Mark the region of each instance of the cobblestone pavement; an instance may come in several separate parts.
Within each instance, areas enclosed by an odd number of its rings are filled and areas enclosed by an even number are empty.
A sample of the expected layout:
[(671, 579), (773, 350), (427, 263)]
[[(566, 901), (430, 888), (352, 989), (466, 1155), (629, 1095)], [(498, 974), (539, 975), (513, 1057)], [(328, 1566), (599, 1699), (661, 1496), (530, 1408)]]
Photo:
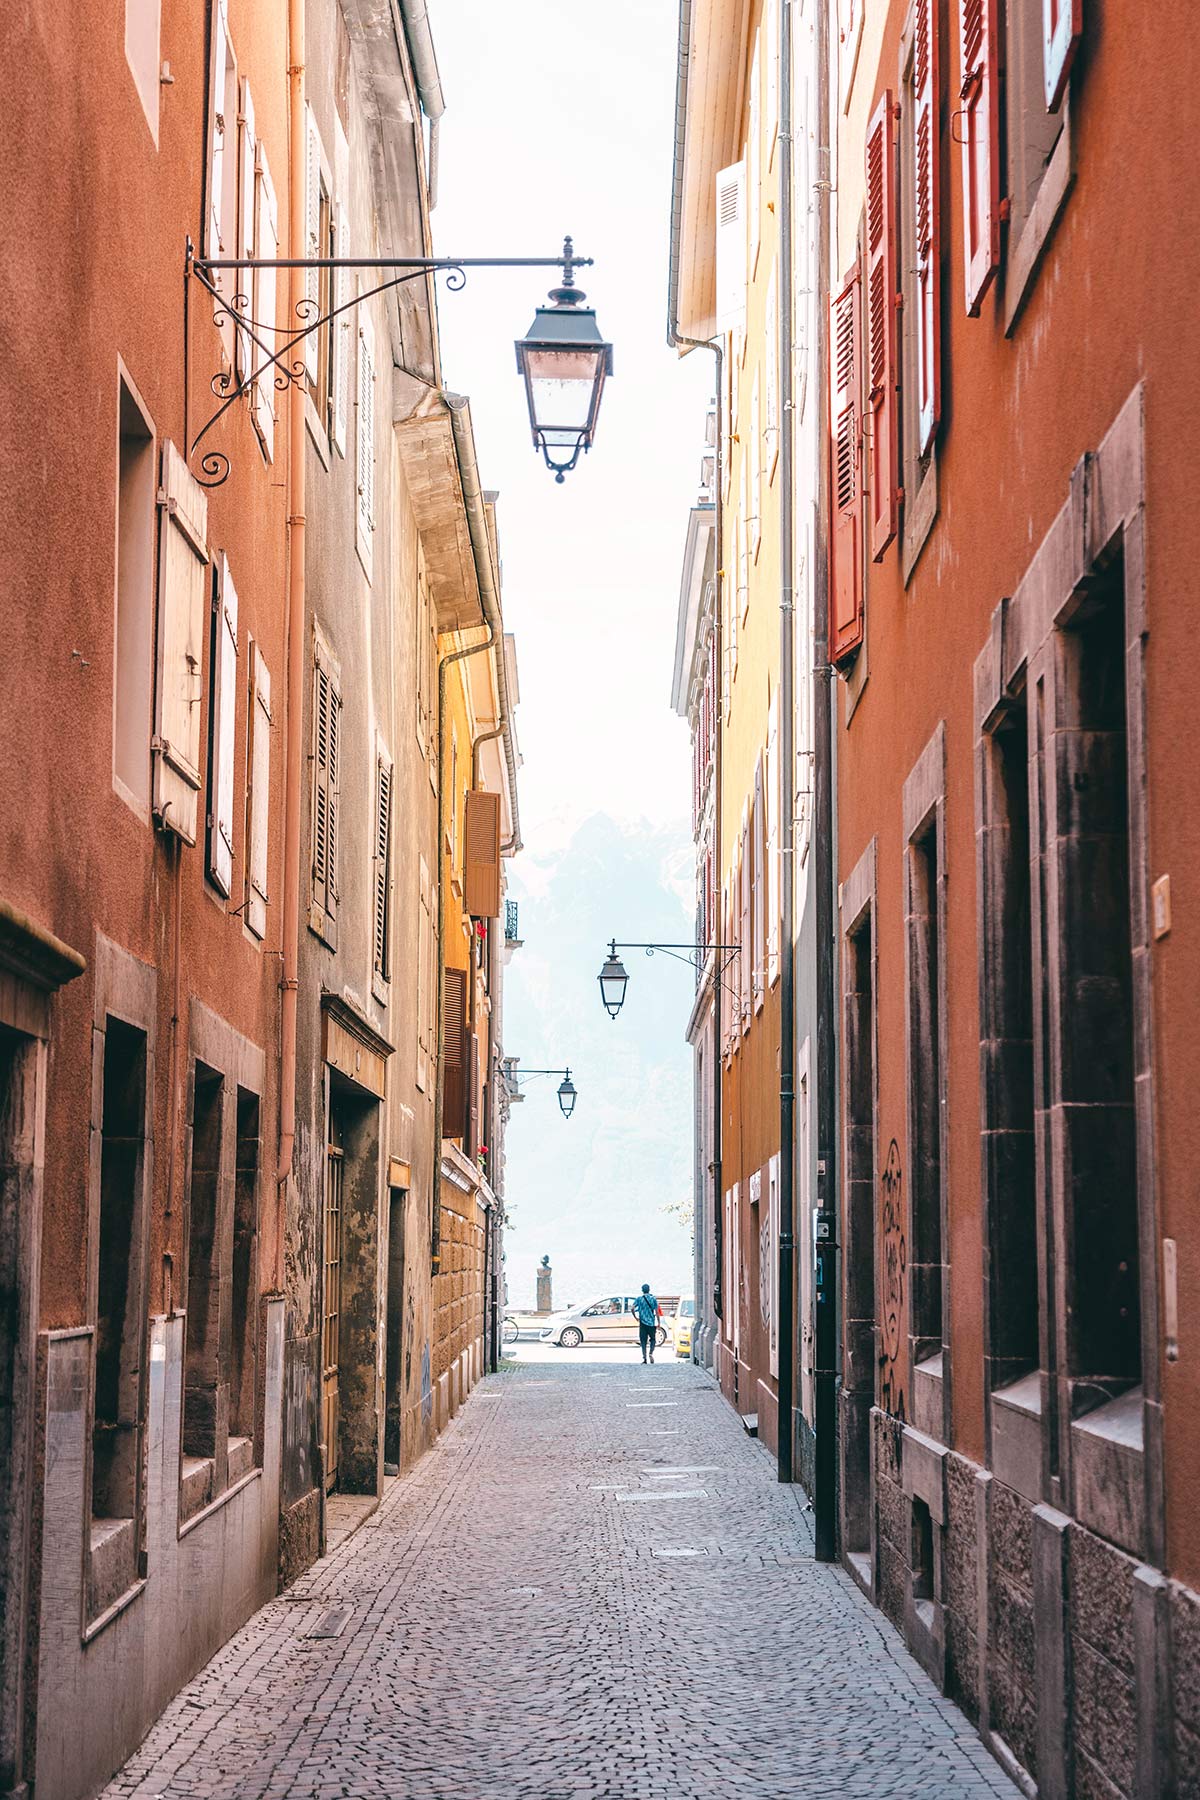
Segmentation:
[(687, 1364), (640, 1365), (635, 1352), (609, 1351), (606, 1359), (521, 1345), (521, 1366), (483, 1381), (442, 1439), (357, 1532), (252, 1620), (170, 1706), (106, 1794), (110, 1800), (276, 1800), (572, 1800), (661, 1800), (847, 1796), (933, 1800), (1016, 1793), (961, 1714), (943, 1699), (843, 1571), (815, 1564), (801, 1490), (779, 1487), (764, 1449), (749, 1439), (709, 1378)]

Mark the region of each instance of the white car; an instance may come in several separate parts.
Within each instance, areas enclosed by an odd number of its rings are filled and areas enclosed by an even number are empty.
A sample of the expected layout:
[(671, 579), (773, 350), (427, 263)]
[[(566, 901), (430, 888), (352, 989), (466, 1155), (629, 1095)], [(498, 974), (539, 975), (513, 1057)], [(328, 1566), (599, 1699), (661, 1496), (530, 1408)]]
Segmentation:
[[(602, 1297), (552, 1317), (540, 1333), (540, 1341), (554, 1344), (565, 1348), (576, 1348), (583, 1344), (638, 1344), (640, 1340), (638, 1319), (634, 1311), (634, 1295)], [(667, 1342), (667, 1328), (660, 1321), (657, 1332), (657, 1345)]]

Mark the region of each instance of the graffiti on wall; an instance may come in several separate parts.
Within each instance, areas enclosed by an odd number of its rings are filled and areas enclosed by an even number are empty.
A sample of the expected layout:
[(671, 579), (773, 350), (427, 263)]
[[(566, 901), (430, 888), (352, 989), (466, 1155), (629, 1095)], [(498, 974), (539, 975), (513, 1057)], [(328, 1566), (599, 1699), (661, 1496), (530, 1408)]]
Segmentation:
[(903, 1420), (905, 1412), (901, 1357), (907, 1259), (902, 1190), (902, 1166), (897, 1141), (892, 1138), (882, 1178), (881, 1321), (879, 1404), (883, 1410)]

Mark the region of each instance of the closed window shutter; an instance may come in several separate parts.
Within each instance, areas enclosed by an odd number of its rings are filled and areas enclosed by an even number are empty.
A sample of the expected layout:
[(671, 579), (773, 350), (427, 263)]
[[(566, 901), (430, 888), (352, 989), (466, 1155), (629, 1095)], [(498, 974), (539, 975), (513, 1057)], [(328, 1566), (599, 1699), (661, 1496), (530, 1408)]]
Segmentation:
[(860, 403), (860, 281), (857, 263), (847, 282), (832, 304), (830, 369), (831, 381), (831, 488), (833, 500), (833, 528), (831, 549), (829, 642), (831, 662), (840, 663), (861, 645), (863, 634), (862, 510), (859, 413)]
[(752, 842), (748, 803), (743, 808), (739, 855), (740, 889), (740, 932), (742, 976), (740, 986), (742, 1031), (746, 1031), (749, 1026), (752, 1004), (754, 952), (752, 902)]
[(189, 472), (180, 453), (170, 441), (163, 446), (160, 490), (159, 575), (154, 754), (153, 808), (160, 825), (190, 844), (196, 843), (200, 774), (203, 644), (207, 612), (207, 495)]
[[(276, 200), (265, 147), (260, 141), (257, 147), (257, 165), (255, 230), (256, 258), (272, 262), (278, 255), (278, 224)], [(260, 327), (260, 335), (269, 355), (280, 347), (274, 331), (277, 321), (277, 271), (272, 268), (258, 268), (253, 272), (254, 316)], [(278, 366), (266, 362), (260, 371), (252, 397), (252, 414), (257, 432), (268, 460), (273, 460), (274, 434), (275, 378)]]
[(769, 982), (774, 985), (779, 973), (780, 861), (780, 791), (778, 761), (778, 728), (779, 706), (777, 693), (771, 700), (766, 767), (766, 841), (767, 875), (766, 915), (767, 931), (767, 973)]
[[(349, 406), (349, 384), (350, 342), (353, 312), (350, 308), (349, 271), (339, 268), (334, 272), (333, 295), (335, 314), (332, 324), (333, 342), (333, 441), (343, 457), (347, 447), (347, 422)], [(348, 228), (344, 207), (338, 204), (335, 217), (335, 256), (346, 257), (350, 254)]]
[[(235, 155), (232, 130), (233, 120), (226, 117), (226, 75), (229, 58), (229, 42), (225, 0), (214, 0), (212, 11), (208, 170), (208, 200), (205, 250), (210, 259), (232, 253), (232, 244), (226, 246), (224, 234), (225, 157)], [(219, 271), (214, 281), (220, 284)]]
[(466, 913), (473, 918), (493, 919), (499, 917), (501, 902), (501, 864), (500, 849), (501, 811), (499, 794), (473, 789), (466, 796), (464, 842), (464, 904)]
[(392, 796), (392, 764), (381, 755), (377, 758), (376, 795), (374, 898), (374, 971), (383, 981), (390, 980), (389, 937), (390, 913), (390, 851)]
[(958, 0), (960, 29), (961, 101), (959, 125), (962, 148), (963, 219), (966, 305), (969, 316), (977, 316), (1000, 259), (1000, 193), (998, 60), (995, 0)]
[(433, 939), (431, 888), (429, 868), (421, 857), (419, 871), (420, 933), (418, 947), (417, 976), (418, 980), (416, 1084), (423, 1092), (428, 1084), (428, 1060), (430, 1048), (429, 1018), (431, 1009), (430, 992), (432, 981), (431, 947)]
[(759, 375), (756, 367), (752, 387), (751, 410), (751, 442), (749, 448), (751, 483), (751, 553), (756, 562), (762, 541), (762, 467), (764, 452), (763, 436), (761, 426)]
[[(739, 552), (738, 561), (738, 605), (736, 609), (743, 623), (748, 615), (750, 601), (749, 570), (752, 526), (750, 516), (749, 471), (750, 458), (754, 453), (753, 442), (743, 444), (740, 460)], [(737, 644), (735, 627), (734, 667), (737, 668)]]
[[(308, 107), (306, 111), (305, 204), (306, 255), (310, 260), (321, 256), (320, 230), (320, 175), (322, 159), (320, 139), (312, 109)], [(304, 271), (305, 297), (305, 325), (311, 325), (320, 314), (321, 270), (311, 267)], [(319, 347), (320, 331), (311, 329), (303, 340), (306, 375), (310, 383), (316, 384), (319, 373)]]
[(368, 317), (362, 316), (359, 322), (359, 367), (357, 445), (357, 533), (358, 549), (368, 575), (371, 570), (372, 539), (374, 526), (374, 399), (375, 379), (372, 330)]
[[(242, 79), (238, 122), (238, 190), (237, 257), (251, 258), (255, 257), (256, 185), (256, 146), (254, 109), (248, 80)], [(231, 271), (235, 278), (234, 286), (242, 301), (236, 309), (251, 319), (255, 319), (253, 271)], [(239, 382), (246, 380), (253, 366), (253, 343), (247, 331), (239, 327), (236, 336), (237, 374)]]
[(925, 455), (933, 441), (940, 418), (940, 262), (941, 256), (940, 179), (940, 89), (937, 0), (917, 0), (913, 52), (913, 114), (915, 187), (916, 311), (915, 325), (919, 454)]
[[(716, 177), (716, 302), (718, 331), (730, 331), (734, 338), (734, 355), (745, 321), (747, 252), (746, 227), (746, 179), (744, 162), (740, 161), (720, 171)], [(731, 418), (732, 430), (736, 432), (736, 401)]]
[(1065, 93), (1071, 68), (1082, 33), (1083, 0), (1043, 0), (1045, 93), (1047, 109), (1052, 112), (1057, 110)]
[(868, 379), (871, 416), (869, 484), (872, 556), (879, 562), (897, 532), (897, 388), (898, 384), (895, 229), (896, 181), (893, 95), (888, 90), (880, 102), (868, 130), (866, 164)]
[(226, 557), (220, 557), (213, 589), (212, 690), (210, 710), (209, 805), (207, 824), (207, 862), (209, 878), (225, 897), (232, 892), (235, 728), (236, 727), (238, 598)]
[(341, 699), (331, 671), (318, 659), (314, 671), (314, 710), (312, 904), (329, 919), (335, 917), (337, 893), (338, 774)]
[(249, 776), (246, 839), (247, 843), (246, 922), (249, 929), (260, 938), (265, 935), (267, 906), (269, 901), (268, 880), (270, 785), (271, 684), (269, 671), (259, 646), (255, 644), (251, 651), (252, 669), (250, 698), (249, 741), (247, 761)]
[(443, 1137), (465, 1138), (467, 1133), (468, 1088), (467, 1025), (467, 971), (447, 967), (444, 971), (443, 1075)]
[(748, 121), (748, 173), (747, 180), (748, 232), (748, 277), (752, 280), (756, 273), (761, 241), (761, 116), (760, 108), (761, 66), (759, 39), (756, 35), (750, 74)]
[(761, 1009), (764, 997), (765, 953), (765, 905), (766, 897), (764, 875), (765, 802), (763, 760), (760, 755), (756, 769), (754, 795), (751, 818), (752, 829), (753, 909), (753, 997), (755, 1010)]
[(464, 1144), (465, 1154), (473, 1161), (477, 1156), (480, 1142), (479, 1127), (481, 1104), (479, 1069), (478, 1039), (475, 1033), (467, 1032), (466, 1037), (466, 1064), (467, 1114)]

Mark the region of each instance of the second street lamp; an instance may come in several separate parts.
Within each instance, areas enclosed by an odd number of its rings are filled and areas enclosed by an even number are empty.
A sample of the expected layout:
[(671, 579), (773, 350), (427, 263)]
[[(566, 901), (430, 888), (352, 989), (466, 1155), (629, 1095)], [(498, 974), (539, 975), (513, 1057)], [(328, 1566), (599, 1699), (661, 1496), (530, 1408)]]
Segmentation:
[(544, 1076), (561, 1075), (563, 1079), (557, 1090), (557, 1097), (563, 1117), (568, 1119), (572, 1116), (577, 1100), (577, 1091), (572, 1081), (570, 1068), (538, 1069), (518, 1069), (516, 1057), (506, 1057), (501, 1064), (502, 1075), (511, 1099), (522, 1099), (518, 1089), (523, 1081)]
[(624, 1002), (629, 977), (618, 955), (615, 940), (610, 945), (610, 953), (603, 966), (598, 978), (604, 1005), (611, 1018), (615, 1019)]
[(686, 963), (696, 971), (698, 980), (706, 958), (711, 952), (718, 960), (715, 971), (716, 979), (721, 980), (727, 967), (740, 953), (740, 947), (715, 944), (649, 943), (625, 943), (618, 945), (617, 940), (611, 940), (609, 952), (598, 977), (603, 1003), (610, 1017), (615, 1020), (624, 1003), (629, 978), (617, 949), (642, 949), (649, 957), (659, 952)]

